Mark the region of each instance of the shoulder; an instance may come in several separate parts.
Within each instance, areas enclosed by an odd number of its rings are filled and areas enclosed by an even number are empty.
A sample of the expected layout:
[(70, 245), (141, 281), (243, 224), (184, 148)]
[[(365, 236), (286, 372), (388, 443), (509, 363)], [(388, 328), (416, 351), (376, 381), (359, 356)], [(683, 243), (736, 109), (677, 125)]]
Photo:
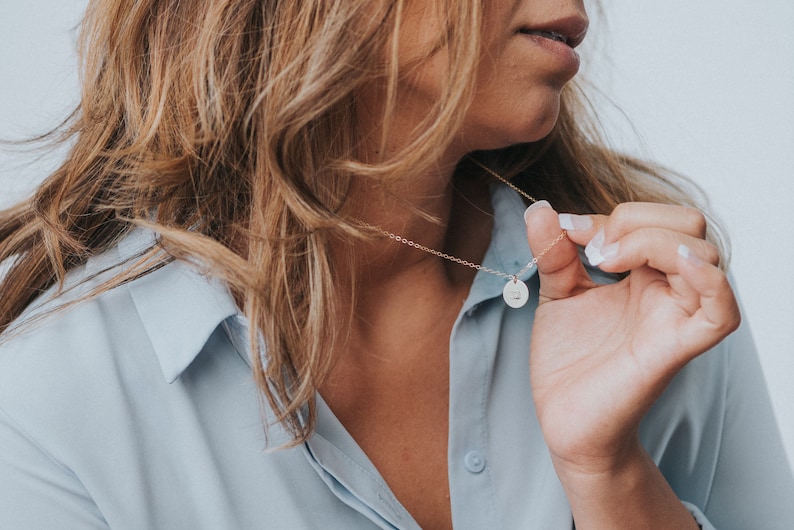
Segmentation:
[(750, 331), (745, 324), (715, 347), (689, 363), (674, 379), (644, 419), (640, 431), (642, 442), (680, 497), (704, 508), (712, 497), (720, 476), (719, 470), (724, 464), (727, 448), (745, 446), (744, 450), (731, 452), (730, 459), (749, 462), (753, 457), (746, 443), (750, 435), (742, 425), (763, 424), (765, 429), (774, 431), (776, 427), (772, 416), (765, 384)]
[(790, 502), (790, 492), (794, 490), (794, 477), (787, 464), (786, 455), (753, 339), (745, 322), (740, 328), (712, 350), (695, 359), (680, 372), (644, 420), (641, 430), (642, 441), (679, 497), (698, 506), (717, 527), (774, 528), (794, 517), (794, 507)]
[(658, 454), (670, 450), (671, 441), (685, 439), (693, 445), (718, 445), (718, 439), (708, 440), (708, 436), (718, 436), (722, 431), (722, 425), (731, 405), (731, 393), (736, 385), (744, 385), (751, 379), (755, 381), (743, 367), (757, 361), (757, 355), (748, 327), (744, 325), (716, 346), (687, 364), (675, 377), (645, 418), (642, 427), (647, 445), (653, 447)]
[[(120, 381), (136, 377), (139, 373), (156, 367), (156, 359), (146, 332), (128, 287), (123, 285), (86, 300), (80, 298), (93, 287), (88, 282), (62, 296), (50, 299), (27, 312), (0, 344), (0, 408), (35, 438), (47, 438), (49, 433), (63, 437), (74, 430), (74, 424), (94, 415), (98, 407), (107, 405)], [(76, 271), (71, 280), (86, 271)]]
[[(174, 261), (144, 276), (84, 300), (81, 295), (103, 280), (89, 271), (75, 271), (72, 279), (92, 278), (66, 294), (34, 307), (26, 316), (34, 320), (0, 346), (0, 476), (0, 497), (13, 499), (16, 514), (25, 518), (28, 508), (42, 513), (57, 512), (59, 521), (85, 507), (84, 514), (100, 514), (116, 521), (141, 520), (143, 526), (179, 527), (179, 521), (202, 521), (228, 511), (230, 521), (237, 517), (235, 495), (216, 485), (236, 481), (262, 489), (264, 499), (277, 485), (267, 475), (280, 461), (258, 458), (265, 447), (257, 391), (244, 352), (235, 347), (225, 325), (237, 311), (225, 285), (199, 273), (188, 264)], [(213, 502), (195, 511), (196, 498), (213, 498)], [(65, 524), (83, 529), (88, 524)], [(230, 522), (216, 527), (235, 527)], [(218, 480), (206, 481), (208, 473)], [(0, 509), (0, 522), (7, 517)]]
[(225, 291), (184, 263), (172, 262), (142, 277), (93, 296), (85, 297), (119, 270), (113, 266), (123, 262), (137, 241), (127, 241), (69, 274), (64, 294), (54, 297), (44, 293), (0, 345), (0, 409), (31, 437), (40, 440), (58, 439), (61, 446), (71, 437), (82, 438), (90, 424), (100, 429), (117, 414), (126, 414), (135, 400), (130, 397), (131, 392), (155, 392), (155, 385), (168, 385), (197, 355), (219, 324), (234, 308)]
[(753, 338), (748, 325), (744, 322), (738, 329), (713, 348), (687, 364), (675, 377), (649, 413), (643, 426), (647, 433), (656, 433), (648, 441), (664, 438), (661, 434), (662, 429), (670, 430), (672, 425), (681, 430), (686, 423), (695, 431), (702, 431), (709, 427), (722, 430), (724, 420), (737, 413), (738, 409), (750, 395), (766, 396), (767, 392)]

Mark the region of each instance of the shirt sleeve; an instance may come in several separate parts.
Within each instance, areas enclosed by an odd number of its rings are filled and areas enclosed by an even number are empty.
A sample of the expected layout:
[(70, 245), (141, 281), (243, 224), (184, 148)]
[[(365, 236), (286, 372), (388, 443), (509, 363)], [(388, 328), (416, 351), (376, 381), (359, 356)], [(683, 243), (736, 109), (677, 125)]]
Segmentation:
[(641, 440), (678, 496), (702, 528), (723, 530), (770, 529), (794, 529), (794, 479), (782, 440), (750, 330), (746, 323), (713, 349), (689, 363), (674, 379), (643, 421), (640, 431)]
[(747, 326), (743, 325), (726, 343), (727, 382), (725, 392), (725, 411), (712, 483), (706, 504), (703, 508), (706, 517), (719, 529), (735, 529), (756, 528), (775, 529), (791, 528), (794, 523), (794, 481), (752, 337)]
[(22, 528), (34, 530), (62, 528), (105, 529), (109, 528), (87, 491), (73, 474), (54, 459), (16, 424), (4, 411), (0, 409), (0, 482), (0, 528)]

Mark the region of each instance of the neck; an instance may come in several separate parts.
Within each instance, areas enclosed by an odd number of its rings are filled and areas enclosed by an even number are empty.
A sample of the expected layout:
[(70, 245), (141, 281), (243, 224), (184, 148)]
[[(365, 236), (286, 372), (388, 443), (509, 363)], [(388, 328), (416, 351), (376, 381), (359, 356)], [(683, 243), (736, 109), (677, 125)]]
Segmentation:
[[(346, 293), (353, 292), (341, 284), (342, 306), (337, 316), (339, 328), (347, 330), (338, 351), (342, 365), (365, 371), (377, 366), (372, 357), (391, 362), (400, 359), (406, 362), (444, 358), (450, 331), (467, 296), (476, 271), (400, 243), (387, 237), (376, 237), (372, 240), (358, 241), (351, 246), (337, 245), (338, 280), (343, 283), (349, 278), (355, 287), (354, 300), (347, 299)], [(489, 243), (492, 226), (491, 203), (487, 185), (492, 181), (479, 174), (454, 176), (450, 174), (424, 179), (431, 184), (407, 186), (404, 194), (382, 193), (372, 189), (362, 190), (356, 199), (364, 198), (354, 216), (358, 219), (431, 248), (477, 263), (481, 262)], [(416, 213), (416, 208), (437, 217), (437, 223), (426, 219)], [(335, 390), (326, 386), (323, 395)]]
[[(398, 182), (380, 186), (369, 180), (355, 184), (351, 196), (351, 215), (364, 223), (442, 252), (473, 262), (480, 262), (490, 239), (491, 224), (489, 184), (493, 179), (480, 173), (460, 175), (453, 175), (455, 164), (439, 165), (422, 175), (406, 177)], [(352, 273), (357, 285), (362, 286), (369, 280), (379, 284), (388, 279), (419, 266), (424, 267), (431, 263), (443, 273), (446, 281), (455, 284), (459, 282), (470, 283), (474, 273), (465, 267), (439, 259), (417, 249), (385, 237), (356, 244), (353, 254)]]
[[(472, 174), (456, 175), (454, 170), (467, 151), (458, 141), (436, 156), (433, 164), (421, 164), (426, 168), (382, 183), (372, 178), (354, 178), (349, 194), (348, 215), (366, 223), (439, 251), (473, 262), (481, 262), (489, 243), (492, 223), (490, 197), (487, 187), (492, 180), (478, 171)], [(376, 238), (347, 245), (340, 242), (336, 248), (337, 280), (343, 282), (350, 280), (355, 288), (355, 300), (351, 302), (349, 315), (366, 315), (371, 322), (378, 316), (387, 324), (402, 312), (419, 311), (418, 303), (424, 303), (428, 311), (433, 311), (432, 304), (442, 305), (456, 314), (467, 294), (475, 274), (474, 270), (439, 258), (385, 237)], [(358, 154), (364, 162), (388, 159), (411, 142), (425, 114), (404, 109), (396, 113), (389, 129), (389, 143), (381, 145), (382, 107), (375, 96), (372, 102), (365, 93), (359, 100), (358, 119), (363, 140)], [(340, 293), (353, 291), (341, 285)]]
[[(469, 231), (469, 224), (482, 214), (479, 210), (472, 212), (466, 207), (467, 201), (472, 201), (487, 212), (491, 209), (486, 185), (477, 186), (474, 181), (481, 181), (481, 175), (455, 175), (455, 169), (467, 151), (457, 140), (436, 155), (433, 164), (423, 166), (428, 168), (382, 183), (370, 178), (354, 179), (348, 203), (352, 217), (371, 225), (434, 249), (467, 259), (480, 259), (485, 248), (469, 248), (473, 238), (460, 237)], [(416, 131), (428, 112), (427, 103), (420, 97), (400, 99), (400, 112), (392, 113), (388, 133), (388, 142), (380, 143), (383, 136), (383, 87), (376, 86), (360, 95), (357, 105), (357, 118), (363, 139), (358, 155), (364, 160), (373, 162), (390, 158), (415, 140)], [(388, 278), (433, 258), (415, 249), (386, 238), (359, 245), (354, 250), (353, 276), (359, 285), (368, 278)], [(444, 265), (447, 275), (452, 282), (458, 279), (459, 271)], [(485, 238), (486, 247), (490, 234), (489, 230)]]

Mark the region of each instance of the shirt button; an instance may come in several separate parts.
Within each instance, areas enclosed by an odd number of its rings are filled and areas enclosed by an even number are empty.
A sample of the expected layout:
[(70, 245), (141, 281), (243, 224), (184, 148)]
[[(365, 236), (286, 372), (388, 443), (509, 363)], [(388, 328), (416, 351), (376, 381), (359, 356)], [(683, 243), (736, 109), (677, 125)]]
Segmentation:
[(464, 458), (464, 464), (467, 470), (473, 473), (480, 473), (484, 469), (486, 464), (485, 459), (481, 452), (475, 450), (467, 453)]

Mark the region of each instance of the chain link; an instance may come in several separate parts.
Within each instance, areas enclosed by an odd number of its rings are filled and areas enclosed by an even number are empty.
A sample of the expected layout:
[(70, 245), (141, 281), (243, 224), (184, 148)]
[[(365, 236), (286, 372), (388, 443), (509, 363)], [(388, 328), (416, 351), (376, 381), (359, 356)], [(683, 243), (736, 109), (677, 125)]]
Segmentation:
[(558, 243), (568, 235), (564, 230), (536, 256), (518, 272), (514, 274), (510, 274), (477, 264), (449, 254), (439, 251), (393, 233), (379, 227), (374, 226), (362, 221), (357, 220), (358, 223), (363, 226), (379, 233), (407, 246), (419, 249), (427, 253), (470, 268), (492, 274), (504, 279), (514, 281), (537, 265), (538, 261), (544, 256)]
[[(480, 271), (492, 274), (504, 279), (515, 282), (521, 276), (536, 266), (539, 260), (544, 256), (558, 243), (568, 235), (564, 230), (536, 256), (519, 271), (514, 274), (510, 274), (477, 264), (449, 254), (431, 248), (381, 228), (356, 219), (357, 223), (366, 228), (370, 229), (398, 242), (452, 262)], [(497, 173), (469, 155), (470, 160), (494, 177), (533, 203), (538, 202), (536, 199), (517, 187)]]
[(512, 189), (533, 203), (538, 202), (538, 200), (521, 189), (516, 186), (515, 185), (475, 158), (469, 155), (467, 158), (495, 178), (505, 184)]

